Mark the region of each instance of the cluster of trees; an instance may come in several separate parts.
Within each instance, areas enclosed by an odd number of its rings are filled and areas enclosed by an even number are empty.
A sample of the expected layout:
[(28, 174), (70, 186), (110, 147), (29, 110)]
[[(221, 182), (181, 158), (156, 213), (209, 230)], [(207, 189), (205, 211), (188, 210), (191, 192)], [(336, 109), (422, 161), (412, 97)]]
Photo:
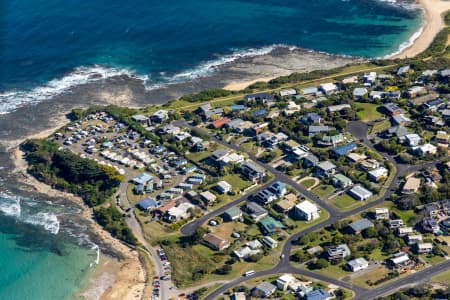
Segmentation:
[(129, 244), (133, 245), (137, 245), (138, 241), (126, 223), (125, 217), (116, 207), (112, 205), (108, 207), (99, 207), (94, 210), (94, 214), (96, 219), (98, 223), (102, 226), (115, 237), (124, 241)]
[(102, 203), (114, 194), (117, 188), (124, 178), (112, 167), (101, 165), (92, 160), (84, 159), (69, 151), (64, 151), (58, 150), (59, 146), (52, 142), (45, 140), (30, 140), (25, 142), (22, 146), (25, 152), (27, 161), (29, 162), (28, 172), (41, 181), (57, 189), (75, 194), (82, 197), (86, 204), (91, 207)]

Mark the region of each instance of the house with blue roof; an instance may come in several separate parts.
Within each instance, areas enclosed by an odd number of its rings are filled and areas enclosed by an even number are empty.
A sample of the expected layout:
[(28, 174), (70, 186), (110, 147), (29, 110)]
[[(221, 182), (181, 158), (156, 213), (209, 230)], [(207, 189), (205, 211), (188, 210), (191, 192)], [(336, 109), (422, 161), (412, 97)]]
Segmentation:
[(136, 206), (140, 209), (145, 211), (150, 210), (151, 210), (158, 207), (159, 205), (159, 203), (153, 199), (147, 198), (148, 199), (144, 199), (137, 203)]
[(251, 114), (255, 117), (257, 117), (265, 115), (267, 112), (267, 110), (265, 109), (261, 109), (259, 110), (258, 110), (252, 113), (254, 114)]
[(144, 192), (144, 186), (143, 184), (139, 184), (135, 186), (133, 190), (135, 194), (143, 194)]
[(231, 105), (230, 108), (232, 111), (240, 111), (245, 109), (245, 106), (243, 105)]
[(102, 148), (111, 148), (113, 145), (114, 144), (110, 141), (106, 141), (102, 143)]
[(340, 146), (336, 147), (331, 150), (331, 154), (337, 157), (345, 156), (346, 155), (351, 151), (357, 148), (357, 145), (353, 142), (342, 146)]
[(143, 172), (131, 180), (132, 182), (133, 183), (137, 185), (144, 185), (153, 180), (153, 176), (148, 174), (144, 172)]
[(327, 292), (322, 289), (318, 289), (310, 292), (305, 295), (306, 300), (326, 300), (331, 299), (334, 297), (329, 293)]

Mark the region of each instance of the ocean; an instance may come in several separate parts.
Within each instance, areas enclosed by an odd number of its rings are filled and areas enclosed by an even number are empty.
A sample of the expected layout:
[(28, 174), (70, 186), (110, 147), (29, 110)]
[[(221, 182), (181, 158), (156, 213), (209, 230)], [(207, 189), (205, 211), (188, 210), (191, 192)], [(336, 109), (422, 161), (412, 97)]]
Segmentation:
[[(365, 57), (383, 57), (395, 52), (409, 44), (422, 23), (420, 10), (402, 2), (391, 0), (224, 0), (136, 0), (132, 1), (100, 0), (83, 1), (67, 0), (9, 0), (0, 2), (0, 119), (12, 124), (0, 129), (1, 136), (6, 139), (18, 138), (24, 129), (7, 120), (25, 119), (37, 126), (42, 121), (32, 118), (38, 115), (33, 106), (80, 85), (120, 75), (143, 79), (148, 90), (175, 83), (186, 82), (221, 72), (221, 67), (241, 59), (265, 55), (281, 47), (293, 50), (298, 48), (339, 55)], [(77, 207), (64, 202), (27, 196), (9, 186), (0, 184), (0, 265), (2, 274), (0, 278), (0, 299), (19, 300), (73, 299), (94, 267), (97, 260), (97, 250), (81, 220), (77, 219)], [(8, 171), (0, 166), (0, 182), (9, 177)], [(31, 109), (34, 115), (20, 114), (21, 106)]]
[(124, 1), (108, 0), (79, 1), (37, 0), (31, 2), (23, 0), (3, 1), (0, 14), (0, 67), (0, 113), (10, 112), (21, 106), (40, 102), (52, 96), (66, 91), (76, 85), (122, 74), (133, 75), (144, 80), (149, 89), (172, 83), (187, 81), (219, 71), (221, 66), (240, 58), (266, 54), (280, 46), (297, 47), (334, 54), (368, 57), (381, 57), (393, 53), (406, 46), (421, 26), (420, 10), (413, 9), (402, 1), (388, 0), (210, 0), (169, 0), (165, 1), (145, 0)]

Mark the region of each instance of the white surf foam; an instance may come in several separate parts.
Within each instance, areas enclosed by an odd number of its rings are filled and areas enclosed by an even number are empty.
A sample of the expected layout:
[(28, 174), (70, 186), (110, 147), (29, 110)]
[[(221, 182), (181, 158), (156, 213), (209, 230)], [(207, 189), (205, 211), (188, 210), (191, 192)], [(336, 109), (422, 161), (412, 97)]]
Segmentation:
[(20, 217), (21, 213), (20, 199), (19, 197), (15, 197), (1, 193), (0, 194), (0, 212), (8, 216), (16, 217), (16, 218)]
[(55, 235), (59, 233), (60, 227), (60, 223), (56, 215), (51, 213), (45, 212), (40, 212), (36, 214), (29, 216), (23, 220), (26, 223), (41, 226), (46, 230)]
[(125, 75), (134, 78), (140, 79), (144, 81), (148, 79), (146, 76), (137, 76), (130, 71), (125, 69), (112, 68), (108, 68), (96, 65), (91, 67), (79, 67), (62, 78), (53, 79), (46, 84), (35, 88), (29, 91), (22, 90), (12, 91), (6, 91), (0, 94), (0, 114), (4, 114), (9, 113), (25, 105), (36, 104), (51, 98), (57, 95), (67, 92), (73, 87), (113, 77)]
[[(243, 58), (266, 55), (278, 48), (286, 48), (292, 51), (297, 47), (278, 44), (258, 48), (234, 49), (232, 53), (218, 57), (217, 59), (207, 61), (193, 68), (178, 73), (170, 77), (169, 76), (163, 76), (163, 82), (161, 83), (155, 83), (145, 86), (149, 90), (159, 89), (165, 85), (185, 82), (210, 75), (224, 65), (231, 63)], [(160, 74), (164, 75), (165, 73)]]

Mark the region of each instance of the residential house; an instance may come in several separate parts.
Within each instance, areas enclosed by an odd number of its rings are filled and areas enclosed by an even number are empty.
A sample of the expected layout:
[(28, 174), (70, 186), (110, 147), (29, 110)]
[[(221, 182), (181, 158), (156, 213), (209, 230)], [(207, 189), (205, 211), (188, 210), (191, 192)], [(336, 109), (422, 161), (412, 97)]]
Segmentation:
[(402, 138), (408, 134), (408, 133), (407, 129), (403, 126), (394, 126), (389, 128), (384, 132), (384, 136), (387, 137), (393, 137)]
[(407, 238), (408, 245), (414, 245), (419, 243), (423, 240), (423, 236), (420, 234), (416, 234), (414, 235), (408, 235)]
[(335, 174), (337, 168), (332, 162), (328, 161), (323, 161), (316, 165), (315, 170), (316, 174), (320, 177), (329, 178), (333, 175)]
[(424, 108), (429, 110), (432, 111), (436, 111), (441, 107), (445, 105), (445, 104), (442, 99), (438, 98), (435, 98), (437, 99), (427, 101), (423, 104)]
[(335, 174), (332, 179), (332, 182), (334, 186), (341, 188), (346, 188), (352, 185), (353, 185), (353, 183), (351, 179), (340, 173), (339, 174)]
[(333, 156), (338, 157), (344, 156), (348, 154), (351, 151), (357, 148), (357, 145), (353, 142), (350, 143), (342, 146), (335, 147), (330, 151)]
[(274, 249), (278, 247), (278, 242), (270, 237), (271, 236), (264, 236), (262, 240), (263, 243), (271, 249)]
[(319, 163), (319, 158), (313, 154), (312, 153), (308, 153), (303, 159), (303, 166), (306, 168), (316, 167)]
[(439, 216), (440, 212), (440, 207), (438, 203), (427, 203), (426, 205), (425, 203), (424, 209), (426, 213), (426, 215), (432, 218), (436, 218)]
[(367, 171), (379, 168), (380, 167), (380, 163), (377, 160), (373, 159), (366, 159), (360, 163), (360, 166), (362, 169)]
[(415, 249), (418, 254), (428, 254), (432, 253), (433, 248), (433, 244), (431, 243), (418, 243), (415, 245)]
[(338, 86), (336, 84), (332, 83), (323, 83), (325, 84), (320, 84), (319, 90), (320, 90), (326, 95), (331, 94), (337, 91), (338, 91)]
[(285, 227), (282, 223), (277, 220), (273, 219), (273, 218), (269, 216), (260, 220), (258, 223), (263, 234), (269, 235), (274, 234), (277, 230), (282, 229)]
[(314, 97), (318, 95), (320, 93), (318, 88), (316, 87), (310, 87), (302, 89), (302, 92), (303, 96), (308, 97)]
[(225, 125), (231, 121), (232, 120), (226, 117), (224, 118), (222, 118), (215, 121), (211, 123), (211, 126), (215, 129), (221, 128), (221, 127)]
[(427, 93), (427, 91), (425, 87), (421, 86), (414, 86), (410, 88), (409, 88), (406, 93), (409, 98), (413, 98), (423, 94)]
[(255, 136), (261, 133), (262, 132), (266, 131), (269, 127), (269, 123), (268, 122), (264, 122), (264, 123), (257, 124), (252, 127), (251, 126), (252, 135)]
[(287, 191), (285, 182), (277, 181), (270, 185), (268, 189), (272, 192), (279, 198), (280, 198), (286, 195)]
[(414, 147), (419, 145), (421, 141), (421, 137), (417, 134), (415, 133), (411, 133), (413, 134), (408, 134), (404, 136), (404, 138), (408, 146)]
[(257, 93), (253, 94), (250, 94), (245, 96), (245, 101), (248, 102), (256, 102), (264, 104), (268, 102), (273, 101), (274, 99), (273, 95), (269, 93)]
[(158, 110), (158, 111), (154, 113), (151, 117), (151, 120), (154, 122), (161, 123), (167, 120), (169, 116), (168, 111), (166, 110)]
[(158, 207), (159, 205), (159, 203), (152, 199), (148, 198), (140, 201), (136, 204), (137, 207), (142, 210), (145, 211), (153, 210), (153, 209)]
[(219, 181), (216, 186), (216, 188), (220, 193), (225, 194), (226, 194), (232, 191), (232, 185), (225, 181)]
[(339, 144), (344, 142), (345, 140), (345, 138), (343, 134), (341, 133), (331, 136), (325, 135), (323, 135), (321, 139), (318, 142), (318, 144), (326, 146), (332, 146), (334, 147)]
[(389, 221), (389, 228), (391, 229), (395, 229), (403, 227), (405, 225), (402, 219), (394, 219)]
[(368, 157), (364, 154), (362, 154), (353, 152), (348, 154), (347, 155), (347, 160), (353, 163), (360, 163), (366, 159)]
[(372, 170), (368, 172), (368, 176), (369, 180), (376, 182), (377, 182), (384, 178), (388, 177), (388, 171), (387, 169), (383, 167), (379, 167), (379, 168)]
[(375, 208), (375, 219), (378, 220), (389, 220), (390, 218), (389, 209), (387, 208)]
[(244, 176), (250, 180), (254, 182), (260, 182), (264, 177), (266, 173), (265, 169), (250, 160), (247, 160), (241, 164), (241, 171)]
[(318, 114), (313, 112), (312, 113), (308, 113), (300, 119), (301, 122), (306, 125), (320, 125), (324, 123), (324, 119)]
[(353, 188), (348, 191), (348, 194), (354, 198), (354, 199), (362, 201), (366, 200), (373, 196), (373, 193), (370, 191), (364, 188), (360, 185), (355, 185)]
[(248, 202), (246, 205), (247, 212), (250, 216), (253, 219), (257, 222), (268, 215), (268, 211), (266, 209), (254, 202)]
[(431, 144), (428, 143), (417, 147), (415, 150), (419, 155), (424, 156), (429, 155), (433, 155), (437, 153), (437, 147)]
[(148, 123), (149, 118), (146, 116), (142, 114), (139, 114), (131, 116), (131, 118), (133, 121), (142, 125), (147, 125)]
[(358, 83), (358, 76), (349, 76), (351, 77), (347, 77), (343, 79), (342, 78), (342, 83), (345, 84), (354, 84)]
[(406, 126), (409, 122), (410, 124), (411, 120), (403, 114), (397, 114), (399, 115), (395, 115), (392, 117), (392, 121), (395, 125), (400, 126)]
[(402, 76), (409, 73), (411, 69), (409, 65), (405, 65), (407, 66), (403, 66), (399, 68), (396, 74), (398, 76)]
[(307, 200), (306, 200), (294, 206), (294, 213), (297, 218), (309, 221), (317, 219), (320, 217), (319, 213), (319, 209), (316, 205), (311, 202)]
[(290, 285), (296, 281), (298, 280), (290, 274), (285, 274), (281, 276), (276, 280), (277, 288), (282, 291), (286, 291)]
[(363, 98), (367, 93), (368, 95), (368, 91), (367, 88), (362, 87), (358, 87), (353, 90), (353, 96), (355, 99), (359, 99)]
[(278, 199), (278, 198), (273, 192), (268, 189), (264, 189), (260, 191), (253, 197), (253, 199), (252, 200), (261, 204), (262, 205), (266, 205)]
[(177, 206), (170, 208), (167, 212), (163, 217), (166, 221), (171, 222), (175, 222), (179, 221), (183, 219), (188, 219), (191, 215), (190, 210), (194, 209), (195, 207), (194, 205), (188, 202), (185, 202), (181, 203)]
[(230, 245), (230, 243), (226, 240), (213, 234), (209, 234), (211, 233), (207, 234), (203, 237), (203, 243), (207, 246), (214, 250), (219, 251), (223, 250), (229, 247)]
[(374, 224), (369, 220), (365, 218), (358, 220), (353, 222), (348, 225), (352, 233), (356, 234), (360, 233), (366, 229), (371, 228), (369, 227), (374, 227)]
[(267, 298), (271, 296), (275, 291), (276, 290), (276, 286), (268, 282), (265, 281), (253, 288), (252, 292), (252, 296), (258, 298)]
[(404, 110), (397, 105), (397, 104), (391, 102), (382, 105), (383, 109), (391, 116), (393, 116), (403, 114), (405, 113), (405, 110)]
[(205, 191), (201, 193), (200, 192), (200, 197), (207, 205), (211, 204), (215, 202), (217, 198), (214, 194), (209, 191)]
[(146, 173), (142, 173), (140, 174), (131, 180), (132, 183), (136, 185), (145, 185), (153, 180), (153, 176)]
[(364, 83), (368, 84), (370, 86), (374, 84), (376, 82), (377, 74), (376, 72), (369, 72), (364, 74), (363, 79)]
[(240, 261), (244, 260), (251, 256), (262, 252), (261, 249), (264, 246), (256, 239), (246, 243), (243, 247), (236, 249), (233, 253)]
[(414, 229), (412, 227), (408, 226), (406, 227), (402, 227), (396, 228), (396, 232), (397, 236), (402, 237), (413, 233), (414, 231)]
[(335, 298), (331, 294), (326, 291), (325, 291), (322, 289), (318, 289), (309, 292), (305, 294), (305, 299), (308, 300), (329, 300)]
[(297, 91), (295, 89), (291, 88), (289, 89), (285, 89), (280, 91), (279, 93), (281, 97), (289, 96), (293, 96), (297, 94)]
[(366, 259), (365, 259), (362, 257), (359, 258), (358, 258), (348, 261), (346, 265), (347, 269), (348, 269), (352, 272), (356, 272), (367, 268), (369, 264)]
[(235, 104), (237, 105), (230, 105), (229, 108), (233, 111), (241, 111), (245, 110), (246, 106), (244, 105), (239, 105)]
[(267, 110), (265, 109), (261, 109), (254, 111), (252, 114), (253, 117), (259, 117), (263, 116), (267, 114)]
[(326, 110), (328, 113), (332, 113), (341, 111), (345, 109), (351, 109), (351, 106), (348, 104), (341, 104), (337, 105), (328, 106), (326, 109)]
[(422, 222), (422, 226), (424, 230), (430, 232), (434, 234), (438, 234), (440, 232), (440, 228), (437, 221), (435, 219), (428, 217), (426, 218), (424, 218)]
[(421, 182), (420, 179), (412, 176), (408, 178), (403, 186), (402, 190), (402, 194), (412, 194), (417, 193), (417, 192), (420, 187)]
[(402, 272), (403, 271), (407, 270), (414, 266), (414, 262), (410, 259), (408, 253), (403, 252), (399, 252), (395, 254), (392, 257), (387, 260), (387, 264), (392, 268)]
[(240, 208), (235, 206), (233, 206), (225, 211), (222, 216), (223, 216), (223, 219), (227, 221), (234, 221), (238, 220), (243, 217), (242, 216), (243, 214)]
[(341, 244), (334, 248), (329, 248), (327, 252), (328, 258), (330, 260), (339, 260), (346, 257), (351, 255), (351, 252), (347, 244)]
[(233, 293), (230, 297), (230, 300), (246, 300), (246, 296), (245, 292), (237, 292)]
[(437, 131), (436, 136), (436, 142), (442, 145), (447, 146), (449, 144), (450, 140), (450, 135), (445, 131)]
[(320, 125), (310, 125), (308, 129), (308, 133), (309, 137), (313, 137), (318, 134), (321, 133), (329, 132), (330, 131), (335, 130), (335, 128), (330, 126)]

